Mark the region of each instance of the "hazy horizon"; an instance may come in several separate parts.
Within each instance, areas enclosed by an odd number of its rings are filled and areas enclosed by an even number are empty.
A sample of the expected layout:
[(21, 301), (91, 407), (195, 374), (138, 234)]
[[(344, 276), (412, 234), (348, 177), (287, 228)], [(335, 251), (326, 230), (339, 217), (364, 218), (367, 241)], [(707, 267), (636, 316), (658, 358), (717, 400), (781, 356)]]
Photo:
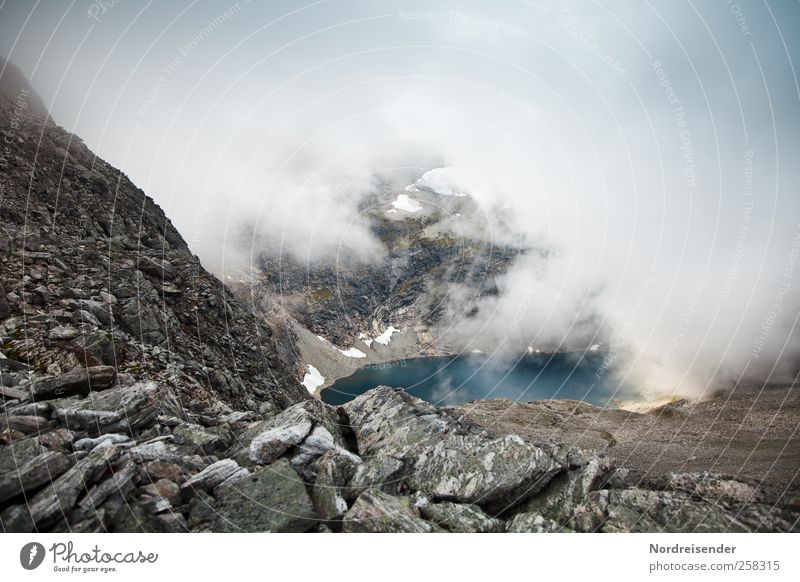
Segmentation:
[(205, 265), (221, 276), (246, 268), (260, 249), (247, 246), (249, 229), (279, 237), (285, 252), (305, 260), (332, 261), (340, 248), (378, 257), (382, 248), (359, 218), (358, 203), (382, 176), (404, 171), (412, 180), (431, 168), (449, 166), (454, 186), (465, 189), (495, 227), (486, 235), (490, 241), (552, 250), (558, 258), (544, 266), (525, 258), (501, 280), (501, 296), (484, 300), (481, 318), (453, 322), (466, 347), (476, 338), (514, 352), (534, 343), (594, 338), (611, 346), (645, 392), (702, 394), (712, 383), (746, 376), (786, 380), (798, 373), (800, 214), (800, 89), (794, 64), (800, 53), (799, 39), (785, 33), (800, 26), (800, 3), (585, 3), (385, 2), (324, 0), (291, 6), (200, 2), (147, 3), (75, 2), (68, 4), (6, 2), (0, 5), (0, 55), (22, 68), (58, 123), (82, 138), (94, 152), (125, 173), (163, 208)]

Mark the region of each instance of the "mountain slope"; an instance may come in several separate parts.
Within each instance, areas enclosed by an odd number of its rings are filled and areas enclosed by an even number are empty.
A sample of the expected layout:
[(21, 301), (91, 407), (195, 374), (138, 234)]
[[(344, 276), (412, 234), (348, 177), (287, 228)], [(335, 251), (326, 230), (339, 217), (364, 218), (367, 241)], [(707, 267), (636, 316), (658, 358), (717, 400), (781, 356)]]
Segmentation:
[(54, 124), (20, 72), (10, 64), (0, 63), (3, 70), (0, 103), (0, 127), (8, 154), (2, 160), (0, 241), (2, 282), (3, 353), (40, 371), (58, 375), (80, 365), (114, 365), (121, 373), (163, 375), (179, 386), (191, 386), (191, 400), (216, 395), (235, 405), (255, 410), (267, 400), (279, 409), (307, 397), (276, 354), (269, 327), (243, 307), (219, 281), (204, 270), (161, 209), (120, 171), (95, 156), (80, 139)]

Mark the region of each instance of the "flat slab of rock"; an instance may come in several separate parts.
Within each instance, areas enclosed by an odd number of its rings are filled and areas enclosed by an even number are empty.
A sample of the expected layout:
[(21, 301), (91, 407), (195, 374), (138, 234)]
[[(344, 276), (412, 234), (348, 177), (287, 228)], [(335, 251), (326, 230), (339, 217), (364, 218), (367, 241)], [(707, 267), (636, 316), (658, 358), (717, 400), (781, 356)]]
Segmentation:
[(448, 531), (458, 533), (495, 533), (504, 531), (504, 524), (501, 520), (489, 517), (478, 506), (443, 502), (432, 504), (426, 504), (420, 507), (421, 515), (428, 521)]
[(42, 378), (33, 383), (30, 390), (32, 398), (37, 401), (61, 398), (73, 395), (86, 395), (93, 391), (99, 391), (107, 389), (113, 384), (116, 377), (116, 370), (110, 366), (96, 366), (85, 368), (79, 368), (62, 375)]
[(164, 396), (158, 385), (152, 382), (145, 382), (126, 387), (118, 387), (99, 393), (94, 393), (80, 400), (68, 400), (54, 404), (53, 416), (71, 430), (81, 430), (93, 435), (108, 433), (125, 433), (149, 425), (158, 417), (160, 399)]
[(213, 506), (203, 503), (195, 504), (189, 519), (191, 527), (219, 532), (305, 532), (316, 526), (319, 522), (303, 482), (285, 458), (259, 469), (234, 485), (217, 489)]
[(211, 492), (216, 488), (236, 476), (241, 477), (246, 477), (248, 473), (247, 469), (242, 469), (234, 459), (224, 459), (210, 465), (198, 473), (186, 480), (181, 486), (181, 494), (186, 501), (195, 495), (197, 491)]
[(72, 458), (60, 452), (47, 451), (28, 459), (19, 459), (20, 463), (10, 470), (4, 470), (0, 477), (0, 504), (17, 496), (24, 492), (35, 490), (63, 474), (75, 462)]
[(567, 451), (531, 445), (515, 434), (496, 438), (470, 422), (413, 397), (401, 390), (380, 386), (360, 396), (345, 406), (364, 461), (349, 485), (352, 494), (373, 486), (392, 494), (407, 490), (419, 492), (434, 500), (476, 504), (493, 511), (501, 511), (537, 493), (557, 474), (568, 469)]
[(348, 532), (403, 533), (430, 533), (442, 530), (437, 526), (424, 520), (418, 515), (408, 499), (395, 497), (377, 490), (367, 490), (356, 501), (353, 506), (346, 514), (343, 521), (343, 531)]
[(0, 515), (3, 527), (9, 532), (29, 532), (48, 528), (65, 519), (83, 493), (105, 472), (110, 468), (110, 464), (120, 455), (120, 449), (113, 445), (95, 449), (38, 493), (28, 500), (27, 505), (16, 505), (9, 508)]

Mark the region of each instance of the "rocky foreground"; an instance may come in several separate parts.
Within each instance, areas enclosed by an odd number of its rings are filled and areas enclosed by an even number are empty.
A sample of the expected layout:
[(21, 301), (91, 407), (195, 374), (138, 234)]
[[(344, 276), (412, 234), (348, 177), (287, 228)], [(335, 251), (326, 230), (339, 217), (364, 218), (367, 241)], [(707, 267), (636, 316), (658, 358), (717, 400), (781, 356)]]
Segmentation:
[[(709, 412), (696, 416), (677, 406), (654, 415), (606, 411), (574, 403), (481, 403), (453, 409), (438, 408), (392, 388), (379, 387), (336, 409), (311, 398), (276, 345), (276, 332), (202, 267), (162, 211), (120, 172), (98, 158), (76, 137), (55, 124), (18, 70), (0, 61), (0, 179), (0, 527), (7, 532), (57, 531), (168, 532), (196, 531), (501, 532), (612, 531), (796, 531), (800, 515), (795, 478), (794, 433), (799, 415), (788, 390), (764, 409), (721, 401), (719, 424), (710, 434), (717, 439), (679, 462), (686, 449), (671, 446), (676, 438), (703, 443), (703, 438), (680, 427), (714, 426)], [(735, 467), (767, 467), (770, 459), (781, 471), (746, 474)], [(668, 463), (646, 465), (665, 450)], [(764, 438), (768, 449), (754, 446)]]
[[(412, 397), (401, 390), (380, 386), (337, 410), (313, 399), (300, 402), (274, 415), (248, 411), (224, 411), (214, 417), (193, 415), (182, 409), (175, 391), (154, 381), (115, 383), (113, 368), (95, 367), (80, 372), (5, 388), (5, 444), (0, 447), (0, 522), (5, 531), (154, 532), (209, 531), (330, 532), (461, 532), (676, 531), (699, 532), (797, 531), (798, 501), (759, 485), (756, 481), (708, 473), (674, 473), (651, 479), (619, 466), (610, 455), (557, 442), (534, 444), (534, 438), (488, 431), (457, 411), (441, 409)], [(56, 398), (55, 390), (75, 394)]]

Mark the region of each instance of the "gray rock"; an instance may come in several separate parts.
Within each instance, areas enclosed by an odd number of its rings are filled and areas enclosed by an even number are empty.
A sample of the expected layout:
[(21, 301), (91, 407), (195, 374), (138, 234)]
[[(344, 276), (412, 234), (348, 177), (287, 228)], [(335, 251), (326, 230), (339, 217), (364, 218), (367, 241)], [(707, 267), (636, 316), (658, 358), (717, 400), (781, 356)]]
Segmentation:
[(506, 531), (510, 533), (568, 533), (570, 530), (561, 526), (556, 522), (537, 513), (531, 512), (529, 513), (521, 513), (515, 516), (507, 525)]
[(303, 532), (314, 528), (319, 522), (303, 482), (286, 459), (280, 459), (271, 465), (261, 468), (234, 486), (216, 489), (216, 500), (195, 503), (190, 514), (189, 525), (194, 529), (222, 532)]
[(308, 435), (303, 442), (297, 446), (297, 451), (291, 458), (291, 464), (302, 476), (308, 480), (312, 480), (314, 476), (313, 470), (308, 469), (308, 465), (327, 452), (333, 452), (339, 457), (346, 458), (351, 465), (356, 465), (361, 463), (361, 459), (337, 443), (331, 433), (323, 425), (318, 425)]
[(79, 332), (76, 328), (69, 326), (59, 325), (50, 330), (48, 334), (49, 339), (57, 341), (69, 341), (79, 336)]
[(134, 460), (139, 463), (144, 463), (152, 461), (175, 461), (182, 457), (176, 446), (164, 442), (166, 437), (160, 437), (158, 438), (138, 445), (129, 449), (129, 453)]
[(367, 490), (359, 496), (353, 506), (346, 514), (343, 521), (343, 531), (348, 532), (403, 533), (428, 533), (442, 531), (437, 526), (422, 519), (408, 499), (395, 497), (378, 490)]
[(252, 440), (249, 447), (249, 457), (253, 462), (261, 464), (269, 464), (273, 462), (291, 447), (301, 443), (310, 432), (312, 427), (312, 419), (308, 418), (304, 413), (297, 418), (294, 418), (294, 410), (290, 409), (271, 420), (269, 427)]
[(459, 533), (496, 533), (504, 531), (504, 524), (501, 520), (489, 517), (479, 507), (472, 505), (444, 502), (440, 503), (427, 503), (419, 505), (422, 517), (447, 531)]
[(16, 466), (10, 469), (4, 469), (0, 477), (0, 504), (22, 493), (35, 490), (63, 474), (75, 462), (72, 458), (60, 452), (47, 451), (34, 457), (25, 459), (18, 459)]
[(329, 521), (340, 520), (349, 507), (344, 496), (344, 486), (351, 480), (357, 469), (361, 464), (361, 459), (352, 454), (342, 455), (336, 450), (329, 450), (310, 465), (309, 470), (314, 476), (314, 484), (311, 490), (311, 496), (315, 509), (321, 518)]
[(94, 435), (127, 432), (147, 426), (154, 421), (158, 414), (160, 401), (164, 396), (164, 392), (154, 382), (145, 382), (126, 387), (113, 388), (97, 394), (93, 393), (83, 399), (75, 401), (69, 400), (55, 404), (53, 415), (67, 427), (73, 430), (82, 430)]
[(240, 472), (241, 468), (235, 460), (229, 459), (224, 459), (210, 465), (195, 475), (186, 480), (181, 486), (180, 489), (184, 499), (188, 500), (199, 491), (210, 492)]
[(5, 384), (5, 380), (0, 386), (0, 400), (9, 400), (13, 399), (18, 400), (22, 400), (28, 398), (29, 396), (28, 392)]
[(476, 504), (494, 511), (500, 511), (519, 503), (541, 490), (553, 476), (568, 468), (567, 451), (530, 445), (514, 434), (496, 438), (461, 418), (453, 416), (399, 390), (381, 387), (360, 396), (344, 406), (357, 439), (359, 452), (366, 460), (354, 477), (350, 487), (354, 491), (369, 485), (391, 492), (418, 491), (434, 500), (445, 500)]
[(72, 444), (75, 451), (90, 451), (96, 447), (104, 443), (117, 444), (128, 442), (131, 440), (129, 436), (120, 434), (108, 433), (95, 438), (88, 438), (79, 439)]
[(92, 488), (82, 500), (79, 505), (84, 511), (90, 511), (94, 510), (110, 496), (117, 493), (122, 493), (124, 497), (133, 488), (132, 483), (134, 477), (136, 473), (136, 466), (129, 462), (124, 464), (120, 470), (116, 471), (106, 480)]
[(519, 513), (539, 514), (558, 523), (567, 524), (577, 506), (583, 503), (591, 491), (596, 490), (614, 469), (614, 463), (610, 457), (602, 455), (591, 458), (588, 463), (584, 466), (568, 470), (555, 477), (540, 494), (532, 498), (519, 508)]
[(33, 434), (37, 434), (48, 431), (54, 427), (54, 423), (40, 416), (35, 416), (15, 415), (13, 416), (0, 416), (0, 432), (6, 429), (17, 431), (26, 435)]
[(116, 377), (116, 370), (110, 366), (96, 366), (85, 368), (78, 368), (60, 376), (41, 378), (34, 382), (31, 388), (31, 397), (37, 401), (61, 398), (72, 395), (87, 395), (92, 391), (98, 391), (107, 389), (112, 385)]
[(173, 435), (175, 438), (175, 443), (189, 449), (189, 453), (194, 453), (210, 455), (220, 451), (224, 451), (230, 444), (232, 439), (230, 432), (226, 427), (222, 428), (205, 428), (199, 425), (190, 423), (183, 423), (173, 429)]
[(13, 506), (4, 512), (0, 518), (6, 531), (17, 532), (28, 532), (50, 527), (63, 520), (70, 512), (81, 494), (104, 473), (121, 452), (116, 445), (106, 447), (98, 447), (56, 479), (51, 481), (44, 489), (32, 497), (25, 506)]
[(346, 450), (346, 444), (340, 430), (338, 420), (333, 409), (317, 400), (309, 400), (290, 407), (274, 417), (257, 424), (244, 433), (244, 438), (251, 437), (247, 450), (247, 458), (243, 460), (241, 450), (233, 451), (229, 456), (237, 459), (242, 465), (244, 461), (261, 464), (269, 464), (294, 447), (305, 441), (312, 431), (319, 427), (314, 436), (295, 463), (298, 467), (308, 463), (332, 447)]

